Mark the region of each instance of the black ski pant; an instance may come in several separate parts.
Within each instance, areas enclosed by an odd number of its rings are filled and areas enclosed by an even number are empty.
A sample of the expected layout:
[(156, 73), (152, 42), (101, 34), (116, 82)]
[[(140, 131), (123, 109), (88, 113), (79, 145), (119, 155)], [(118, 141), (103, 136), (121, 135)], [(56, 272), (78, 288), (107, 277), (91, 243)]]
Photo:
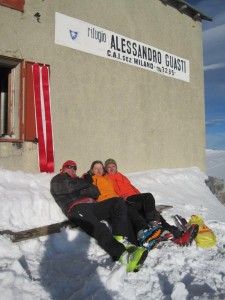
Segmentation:
[(128, 206), (133, 208), (132, 210), (130, 209), (128, 210), (134, 231), (138, 231), (139, 227), (137, 227), (137, 224), (141, 224), (137, 222), (137, 217), (135, 217), (135, 215), (134, 210), (139, 211), (138, 212), (145, 220), (147, 224), (151, 221), (160, 221), (164, 230), (169, 230), (170, 226), (162, 216), (159, 212), (156, 211), (155, 203), (155, 199), (151, 193), (140, 193), (142, 194), (137, 194), (127, 197), (126, 201)]
[[(104, 201), (99, 202), (95, 203), (82, 203), (78, 204), (71, 210), (70, 217), (71, 221), (72, 221), (81, 228), (88, 234), (92, 237), (96, 239), (98, 243), (112, 258), (115, 261), (119, 259), (121, 255), (126, 249), (124, 245), (116, 240), (113, 235), (128, 237), (129, 233), (127, 211), (127, 207), (125, 201), (121, 198), (117, 197), (115, 198), (111, 198)], [(107, 225), (101, 222), (104, 220), (109, 221), (112, 228), (112, 233)]]

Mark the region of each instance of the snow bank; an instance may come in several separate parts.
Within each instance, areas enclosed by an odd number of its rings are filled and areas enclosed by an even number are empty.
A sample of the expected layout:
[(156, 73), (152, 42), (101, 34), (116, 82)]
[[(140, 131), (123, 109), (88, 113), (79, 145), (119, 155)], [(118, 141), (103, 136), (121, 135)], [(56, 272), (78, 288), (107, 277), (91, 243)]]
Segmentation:
[[(0, 291), (2, 299), (100, 299), (213, 299), (218, 299), (225, 296), (225, 268), (223, 244), (225, 244), (225, 208), (211, 193), (204, 182), (207, 177), (197, 168), (190, 168), (186, 169), (167, 169), (155, 170), (139, 173), (127, 174), (133, 183), (143, 192), (152, 192), (155, 197), (157, 204), (164, 204), (173, 205), (173, 209), (163, 212), (164, 217), (171, 223), (173, 222), (171, 216), (179, 213), (188, 219), (193, 213), (202, 216), (208, 226), (213, 229), (217, 236), (218, 241), (217, 246), (207, 250), (199, 248), (193, 243), (191, 247), (181, 248), (171, 242), (167, 242), (150, 252), (143, 268), (137, 273), (125, 274), (125, 267), (112, 262), (109, 256), (96, 244), (95, 240), (89, 238), (85, 233), (78, 229), (63, 229), (61, 233), (13, 244), (7, 236), (0, 236), (0, 257), (1, 261), (0, 270)], [(45, 174), (29, 174), (18, 171), (16, 172), (0, 169), (0, 208), (1, 212), (0, 229), (22, 230), (66, 220), (64, 216), (56, 204), (49, 191), (49, 184), (53, 175)]]

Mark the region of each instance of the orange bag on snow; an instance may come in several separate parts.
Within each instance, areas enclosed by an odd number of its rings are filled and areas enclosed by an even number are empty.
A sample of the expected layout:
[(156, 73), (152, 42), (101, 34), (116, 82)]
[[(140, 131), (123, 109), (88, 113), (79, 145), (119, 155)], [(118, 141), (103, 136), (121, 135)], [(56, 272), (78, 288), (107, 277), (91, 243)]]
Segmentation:
[(213, 247), (216, 243), (216, 237), (213, 231), (207, 226), (205, 224), (203, 220), (200, 216), (192, 215), (189, 221), (190, 226), (191, 225), (194, 224), (198, 224), (199, 226), (199, 230), (197, 235), (195, 239), (197, 246), (204, 248), (208, 248)]

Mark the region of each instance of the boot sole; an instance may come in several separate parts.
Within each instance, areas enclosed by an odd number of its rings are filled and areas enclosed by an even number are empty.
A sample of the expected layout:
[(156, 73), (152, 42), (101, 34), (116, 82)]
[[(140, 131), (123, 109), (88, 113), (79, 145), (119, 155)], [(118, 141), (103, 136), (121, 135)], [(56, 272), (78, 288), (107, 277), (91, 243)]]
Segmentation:
[(138, 266), (132, 271), (134, 272), (138, 272), (139, 271), (141, 267), (144, 263), (148, 255), (148, 251), (146, 249), (142, 254), (141, 258), (139, 259)]
[(197, 224), (193, 229), (191, 233), (190, 245), (194, 239), (195, 239), (197, 235), (199, 230), (199, 226)]
[(152, 240), (156, 240), (158, 237), (159, 239), (159, 237), (162, 233), (162, 228), (157, 229), (151, 236), (149, 236), (146, 240), (147, 244), (148, 243), (152, 241)]
[(159, 239), (162, 233), (162, 228), (158, 228), (157, 231), (156, 231), (149, 237), (148, 237), (143, 245), (148, 251), (152, 250), (157, 247), (157, 246), (160, 241)]
[(136, 250), (136, 251), (140, 250), (138, 251), (142, 250), (142, 252), (135, 254), (137, 255), (136, 260), (137, 261), (132, 261), (127, 264), (126, 271), (129, 272), (137, 272), (146, 259), (148, 254), (148, 251), (144, 248), (140, 248)]

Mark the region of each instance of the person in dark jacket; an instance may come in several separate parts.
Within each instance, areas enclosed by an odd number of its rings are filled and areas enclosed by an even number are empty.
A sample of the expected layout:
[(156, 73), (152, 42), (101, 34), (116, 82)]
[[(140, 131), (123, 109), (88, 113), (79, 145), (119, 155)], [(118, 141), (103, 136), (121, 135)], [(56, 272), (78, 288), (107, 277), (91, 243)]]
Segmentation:
[[(128, 228), (127, 211), (126, 205), (122, 198), (111, 199), (98, 203), (94, 200), (99, 197), (99, 191), (97, 187), (81, 178), (76, 175), (77, 166), (75, 162), (70, 159), (63, 164), (61, 172), (52, 178), (50, 185), (50, 191), (56, 202), (60, 207), (65, 215), (74, 223), (81, 228), (92, 237), (96, 239), (99, 245), (112, 257), (113, 261), (119, 261), (126, 264), (126, 268), (127, 272), (137, 271), (146, 258), (148, 253), (146, 249), (142, 247), (137, 247), (129, 243), (126, 238), (129, 232)], [(110, 220), (112, 227), (112, 232), (102, 221), (105, 220)]]

